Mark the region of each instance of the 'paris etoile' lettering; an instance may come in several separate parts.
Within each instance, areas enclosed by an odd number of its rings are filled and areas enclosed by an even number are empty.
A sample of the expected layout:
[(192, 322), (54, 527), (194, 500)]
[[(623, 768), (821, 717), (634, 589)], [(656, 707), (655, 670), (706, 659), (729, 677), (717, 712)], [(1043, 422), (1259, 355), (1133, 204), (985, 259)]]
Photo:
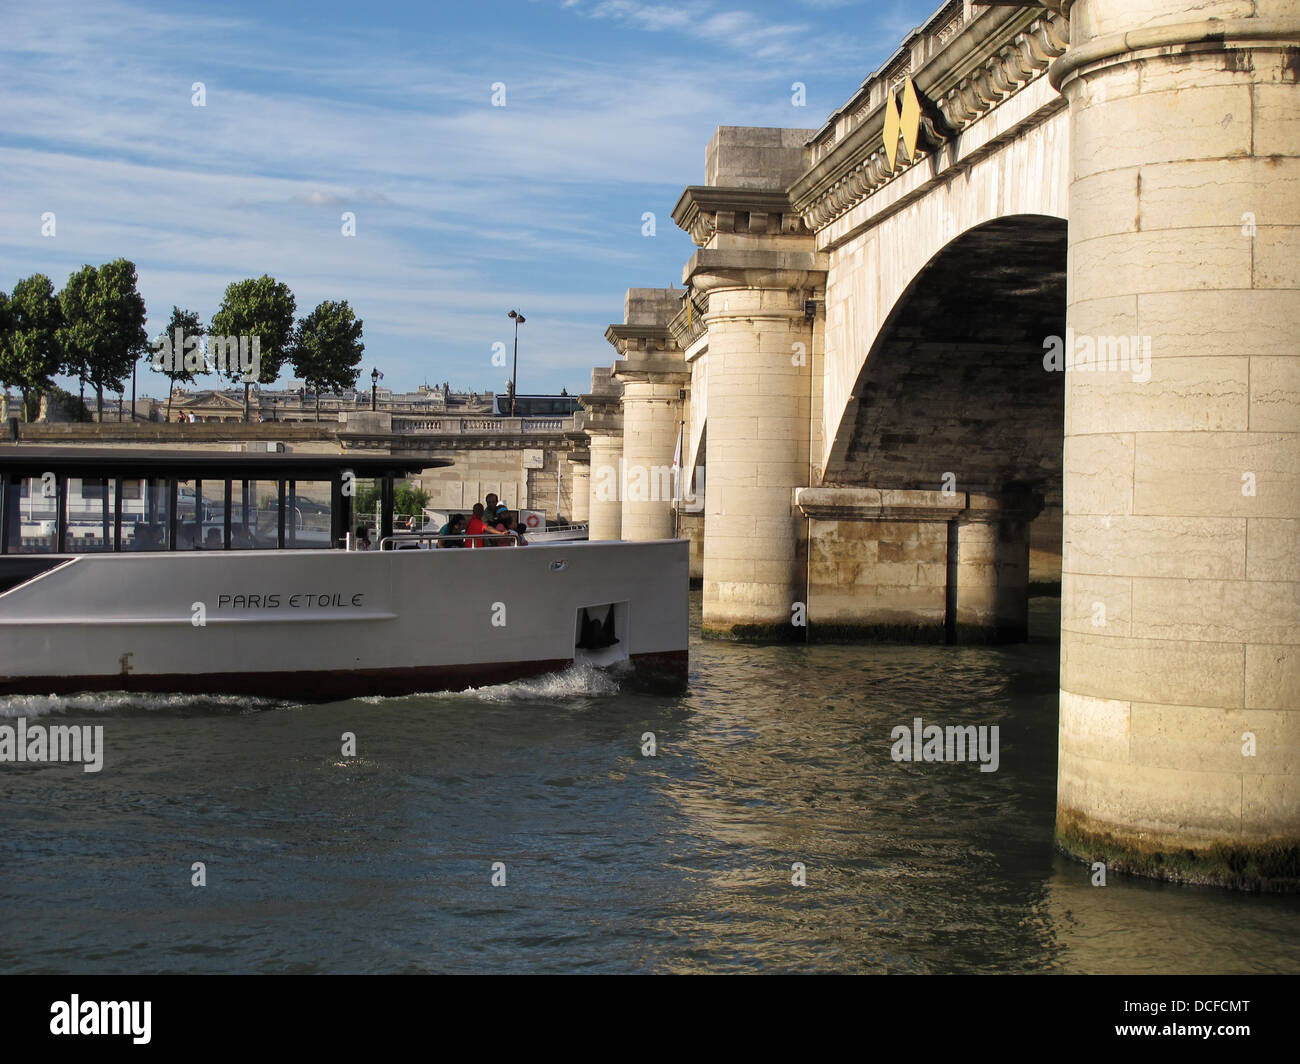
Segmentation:
[(292, 594), (274, 593), (224, 594), (218, 595), (218, 609), (319, 609), (364, 607), (364, 592), (348, 595), (338, 592), (321, 593), (296, 593)]

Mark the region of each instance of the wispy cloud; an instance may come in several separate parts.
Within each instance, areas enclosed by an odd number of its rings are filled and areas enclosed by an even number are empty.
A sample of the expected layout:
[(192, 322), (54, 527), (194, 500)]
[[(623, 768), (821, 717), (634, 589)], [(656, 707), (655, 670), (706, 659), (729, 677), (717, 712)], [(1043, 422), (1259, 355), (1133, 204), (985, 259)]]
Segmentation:
[[(817, 126), (824, 114), (790, 108), (789, 67), (807, 63), (827, 25), (702, 1), (657, 6), (625, 0), (521, 6), (541, 30), (500, 34), (488, 15), (449, 28), (423, 8), (317, 27), (255, 11), (164, 10), (123, 0), (87, 5), (51, 0), (11, 11), (0, 49), (0, 174), (0, 285), (41, 269), (60, 283), (77, 266), (125, 255), (137, 263), (153, 332), (162, 327), (174, 303), (210, 316), (228, 282), (267, 271), (290, 285), (304, 311), (322, 299), (348, 298), (365, 321), (367, 352), (399, 387), (429, 377), (499, 387), (490, 345), (506, 334), (505, 309), (517, 305), (528, 314), (528, 364), (552, 377), (525, 386), (585, 387), (591, 365), (611, 359), (602, 328), (620, 315), (624, 288), (673, 282), (692, 248), (668, 217), (681, 186), (701, 180), (705, 144), (717, 124)], [(895, 43), (884, 42), (844, 64), (844, 95)], [(44, 211), (57, 214), (57, 237), (40, 236)], [(495, 80), (507, 83), (507, 107), (490, 105)], [(657, 236), (641, 237), (641, 215), (656, 212)], [(596, 35), (602, 47), (568, 39), (575, 29)], [(356, 215), (356, 237), (340, 231), (345, 210)], [(195, 82), (204, 83), (205, 107), (191, 105)], [(681, 43), (711, 43), (706, 58)]]

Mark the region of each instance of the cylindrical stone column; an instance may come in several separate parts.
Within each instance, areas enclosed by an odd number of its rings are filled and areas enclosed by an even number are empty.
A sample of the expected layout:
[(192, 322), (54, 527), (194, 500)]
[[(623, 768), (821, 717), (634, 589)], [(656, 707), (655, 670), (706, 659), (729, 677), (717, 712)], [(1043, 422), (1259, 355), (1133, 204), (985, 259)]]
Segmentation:
[(812, 329), (805, 317), (805, 300), (814, 280), (808, 272), (735, 270), (694, 277), (695, 288), (708, 290), (709, 376), (702, 631), (706, 636), (749, 639), (802, 639), (805, 631), (792, 625), (793, 606), (804, 595), (800, 553), (801, 521), (794, 506), (794, 490), (808, 484), (809, 384), (806, 357)]
[(673, 491), (672, 462), (678, 436), (680, 405), (677, 392), (686, 378), (684, 374), (670, 379), (658, 374), (617, 374), (624, 386), (622, 398), (624, 476), (621, 525), (623, 538), (629, 540), (670, 539), (673, 535)]
[(585, 462), (573, 462), (568, 465), (572, 504), (571, 508), (570, 521), (576, 525), (589, 521), (590, 503), (589, 465)]
[(616, 540), (621, 539), (622, 433), (598, 432), (589, 428), (591, 462), (589, 482), (589, 540)]
[(1058, 840), (1069, 852), (1119, 870), (1189, 881), (1268, 889), (1300, 887), (1300, 343), (1300, 91), (1296, 75), (1300, 20), (1294, 0), (1078, 0), (1071, 9), (1071, 46), (1051, 72), (1069, 102), (1073, 177), (1070, 194)]

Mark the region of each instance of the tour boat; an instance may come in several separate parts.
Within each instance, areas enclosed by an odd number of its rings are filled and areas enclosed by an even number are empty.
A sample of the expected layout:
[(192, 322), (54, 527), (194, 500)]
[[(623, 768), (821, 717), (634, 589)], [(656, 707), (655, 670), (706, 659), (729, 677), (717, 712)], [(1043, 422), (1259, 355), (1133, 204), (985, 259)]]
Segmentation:
[[(434, 533), (394, 534), (391, 519), (394, 479), (452, 462), (428, 457), (185, 452), (17, 444), (0, 449), (0, 694), (58, 694), (107, 690), (257, 695), (308, 701), (446, 690), (504, 682), (580, 664), (619, 668), (633, 681), (672, 689), (685, 684), (688, 660), (688, 541), (576, 541), (452, 549)], [(377, 488), (383, 522), (366, 550), (353, 548), (353, 500), (369, 482)]]

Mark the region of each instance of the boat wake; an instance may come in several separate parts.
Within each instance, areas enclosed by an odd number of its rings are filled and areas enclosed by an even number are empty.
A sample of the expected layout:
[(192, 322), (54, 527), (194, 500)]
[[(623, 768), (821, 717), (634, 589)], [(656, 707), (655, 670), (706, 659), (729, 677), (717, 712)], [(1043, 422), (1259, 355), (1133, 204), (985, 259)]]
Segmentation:
[[(614, 696), (621, 691), (620, 672), (615, 669), (576, 664), (561, 671), (502, 684), (490, 685), (458, 691), (436, 692), (403, 696), (407, 699), (425, 701), (430, 700), (467, 699), (498, 703), (543, 700), (562, 701), (581, 698)], [(379, 696), (367, 696), (358, 700), (372, 704), (390, 702), (395, 699)]]
[(280, 707), (287, 704), (282, 700), (264, 699), (241, 695), (189, 694), (162, 694), (119, 692), (88, 692), (69, 695), (18, 695), (0, 696), (0, 719), (31, 718), (52, 715), (76, 716), (103, 713), (128, 716), (150, 714), (185, 716), (219, 713), (245, 713)]

